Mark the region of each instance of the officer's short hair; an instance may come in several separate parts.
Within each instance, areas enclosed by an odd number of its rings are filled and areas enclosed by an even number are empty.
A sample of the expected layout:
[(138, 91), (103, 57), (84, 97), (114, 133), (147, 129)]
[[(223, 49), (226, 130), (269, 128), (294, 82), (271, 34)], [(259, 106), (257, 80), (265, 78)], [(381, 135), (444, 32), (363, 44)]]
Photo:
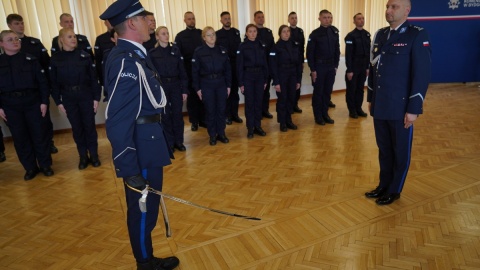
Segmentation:
[(146, 16), (154, 16), (154, 13), (153, 13), (149, 11), (145, 11), (142, 13)]
[(220, 17), (223, 17), (225, 15), (229, 15), (231, 14), (227, 11), (223, 11), (220, 15)]
[(184, 18), (185, 18), (187, 14), (190, 14), (194, 15), (194, 13), (190, 11), (188, 11), (184, 13)]
[(323, 14), (331, 14), (331, 12), (325, 9), (323, 11), (322, 9), (319, 13), (319, 17), (320, 16)]
[(73, 16), (71, 14), (67, 13), (62, 13), (59, 18), (60, 22), (61, 22), (63, 17), (72, 17), (73, 19)]
[(289, 13), (288, 17), (290, 17), (292, 15), (296, 15), (296, 12), (293, 11)]
[(256, 15), (261, 14), (263, 14), (263, 11), (257, 11), (254, 13), (254, 17), (255, 19)]
[(7, 24), (11, 24), (14, 21), (23, 21), (23, 17), (21, 15), (17, 14), (9, 14), (6, 19)]
[(358, 13), (354, 15), (353, 17), (354, 21), (358, 15), (364, 15), (362, 13)]
[(113, 28), (115, 31), (119, 36), (124, 34), (126, 31), (127, 30), (126, 23), (129, 20), (127, 20), (114, 26)]

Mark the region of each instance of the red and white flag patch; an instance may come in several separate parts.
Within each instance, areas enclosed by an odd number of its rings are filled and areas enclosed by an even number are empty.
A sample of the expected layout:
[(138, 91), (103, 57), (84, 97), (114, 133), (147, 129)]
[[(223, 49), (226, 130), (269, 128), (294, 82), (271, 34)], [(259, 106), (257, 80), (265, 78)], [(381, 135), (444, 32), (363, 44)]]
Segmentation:
[(425, 41), (424, 43), (423, 41), (423, 46), (426, 47), (430, 46), (429, 45), (429, 41)]

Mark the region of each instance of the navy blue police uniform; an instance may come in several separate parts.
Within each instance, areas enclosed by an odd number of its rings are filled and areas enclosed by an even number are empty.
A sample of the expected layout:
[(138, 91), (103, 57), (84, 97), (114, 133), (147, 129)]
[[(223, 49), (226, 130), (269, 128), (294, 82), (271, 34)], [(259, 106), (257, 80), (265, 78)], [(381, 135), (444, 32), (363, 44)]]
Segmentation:
[(193, 88), (192, 73), (192, 60), (195, 49), (203, 44), (203, 40), (201, 36), (201, 30), (195, 28), (193, 29), (187, 28), (177, 34), (175, 38), (175, 43), (179, 48), (182, 55), (184, 59), (184, 63), (186, 72), (189, 79), (188, 85), (189, 93), (187, 99), (187, 109), (189, 117), (189, 120), (192, 125), (192, 131), (196, 131), (199, 125), (205, 126), (205, 113), (204, 106), (202, 102)]
[[(78, 34), (76, 34), (77, 40), (77, 49), (87, 52), (91, 57), (94, 62), (96, 60), (95, 59), (92, 47), (86, 36)], [(60, 50), (58, 42), (58, 36), (57, 36), (52, 39), (51, 55), (53, 56), (56, 53), (60, 51)]]
[(350, 116), (354, 118), (361, 116), (365, 117), (368, 115), (362, 110), (362, 106), (364, 97), (364, 85), (367, 77), (366, 73), (370, 65), (370, 57), (371, 37), (369, 32), (364, 29), (360, 30), (356, 28), (354, 30), (347, 34), (344, 40), (346, 45), (345, 51), (346, 73), (353, 73), (351, 81), (345, 74), (346, 88), (346, 101)]
[(52, 56), (50, 67), (50, 78), (52, 89), (52, 97), (57, 105), (63, 105), (66, 111), (67, 117), (72, 127), (73, 137), (77, 147), (78, 154), (83, 162), (90, 160), (94, 166), (99, 166), (98, 153), (98, 137), (95, 124), (95, 114), (93, 106), (93, 100), (99, 101), (101, 94), (101, 88), (98, 82), (95, 66), (87, 52), (76, 49), (72, 51), (62, 51), (58, 52)]
[(216, 31), (216, 44), (222, 46), (227, 50), (230, 63), (232, 77), (230, 94), (227, 99), (226, 108), (226, 115), (228, 123), (231, 123), (232, 120), (239, 123), (243, 122), (241, 118), (238, 116), (239, 100), (238, 82), (236, 68), (236, 53), (241, 42), (240, 31), (232, 26), (229, 30), (223, 28)]
[[(97, 76), (99, 80), (100, 85), (104, 86), (103, 85), (104, 79), (104, 71), (103, 67), (104, 67), (103, 63), (105, 51), (107, 50), (111, 50), (115, 45), (115, 44), (111, 39), (111, 35), (110, 31), (101, 34), (96, 38), (94, 46), (94, 52), (96, 68)], [(106, 95), (104, 91), (104, 95), (106, 98)]]
[(413, 125), (405, 129), (404, 119), (407, 113), (419, 115), (423, 113), (423, 105), (431, 74), (431, 52), (428, 34), (425, 30), (406, 21), (389, 37), (389, 26), (378, 30), (374, 37), (371, 55), (371, 67), (368, 82), (368, 90), (367, 101), (371, 103), (371, 115), (373, 115), (376, 140), (379, 149), (380, 177), (379, 187), (384, 189), (388, 193), (398, 196), (402, 191), (409, 167), (413, 135)]
[(231, 71), (230, 62), (226, 49), (220, 46), (209, 47), (205, 44), (195, 50), (192, 60), (192, 67), (193, 87), (197, 93), (201, 89), (202, 99), (204, 103), (206, 112), (206, 121), (208, 133), (210, 137), (210, 143), (214, 145), (217, 137), (223, 142), (227, 142), (225, 134), (225, 129), (226, 125), (225, 118), (225, 110), (228, 93), (227, 88), (231, 88)]
[(314, 88), (312, 98), (312, 104), (314, 116), (316, 123), (323, 125), (325, 122), (333, 124), (333, 121), (328, 114), (328, 105), (331, 99), (331, 94), (333, 89), (333, 85), (335, 81), (336, 69), (338, 68), (340, 56), (339, 33), (338, 29), (333, 26), (323, 27), (325, 26), (320, 26), (311, 33), (308, 40), (306, 51), (308, 63), (311, 72), (316, 72), (317, 76), (314, 84)]
[(45, 123), (42, 117), (40, 108), (41, 104), (49, 105), (49, 96), (50, 96), (48, 83), (45, 73), (36, 57), (19, 51), (16, 55), (0, 54), (0, 106), (4, 111), (7, 118), (6, 123), (10, 130), (14, 141), (14, 146), (20, 161), (26, 171), (25, 180), (31, 180), (38, 172), (40, 167), (45, 175), (53, 175), (53, 171), (51, 170), (52, 160), (49, 148), (50, 144)]
[[(151, 187), (158, 190), (162, 190), (163, 182), (163, 166), (169, 165), (173, 156), (168, 147), (161, 122), (161, 113), (167, 102), (164, 91), (161, 87), (157, 72), (145, 49), (140, 43), (126, 39), (120, 34), (115, 47), (111, 51), (105, 65), (105, 86), (108, 90), (109, 98), (105, 113), (105, 122), (107, 137), (111, 143), (113, 161), (117, 177), (122, 177), (124, 181), (127, 207), (127, 223), (132, 250), (137, 263), (137, 269), (147, 270), (154, 269), (173, 269), (180, 263), (177, 257), (171, 257), (163, 259), (154, 257), (152, 243), (152, 232), (156, 225), (159, 212), (160, 196), (149, 196), (140, 201), (142, 194), (129, 188), (127, 184), (138, 189), (144, 189), (148, 181)], [(99, 18), (108, 20), (115, 27), (135, 16), (145, 16), (144, 9), (140, 2), (135, 0), (117, 0)], [(133, 29), (126, 29), (127, 33), (138, 33)]]
[(185, 148), (183, 145), (184, 141), (184, 123), (182, 111), (183, 107), (183, 94), (188, 94), (188, 78), (186, 73), (182, 56), (179, 49), (176, 45), (172, 45), (168, 44), (165, 48), (159, 45), (149, 52), (150, 57), (158, 72), (168, 102), (165, 108), (162, 112), (162, 122), (167, 140), (171, 149), (176, 148), (184, 152)]
[(252, 138), (254, 132), (265, 135), (261, 126), (262, 112), (263, 92), (266, 90), (264, 86), (267, 82), (269, 75), (268, 65), (265, 52), (266, 49), (264, 44), (259, 40), (252, 41), (246, 38), (243, 43), (241, 43), (237, 52), (237, 76), (240, 87), (244, 86), (245, 106), (246, 125), (248, 130), (247, 137)]
[[(47, 50), (39, 39), (33, 37), (29, 37), (25, 35), (25, 36), (21, 38), (22, 43), (21, 46), (21, 51), (25, 53), (30, 54), (36, 57), (39, 61), (42, 68), (46, 73), (47, 80), (49, 79), (48, 74), (48, 70), (50, 62), (50, 57)], [(50, 148), (52, 153), (59, 152), (54, 145), (53, 140), (53, 124), (51, 120), (50, 111), (48, 107), (45, 117), (43, 118), (46, 124), (47, 136), (51, 143)]]
[[(265, 57), (269, 62), (269, 57), (268, 57), (271, 50), (275, 43), (272, 31), (268, 28), (264, 27), (260, 28), (257, 28), (258, 32), (257, 35), (257, 39), (261, 41), (265, 46)], [(262, 109), (262, 115), (267, 118), (273, 118), (269, 111), (270, 93), (270, 84), (272, 80), (271, 75), (272, 74), (268, 74), (266, 88), (265, 86), (265, 91), (263, 92)]]
[(273, 78), (273, 85), (280, 85), (280, 92), (277, 92), (278, 99), (276, 104), (277, 120), (280, 124), (281, 130), (286, 132), (287, 123), (289, 127), (295, 127), (292, 122), (291, 113), (292, 115), (296, 99), (296, 85), (301, 83), (302, 73), (302, 63), (299, 58), (299, 44), (291, 39), (287, 41), (280, 39), (273, 47), (270, 53), (269, 67)]
[[(294, 28), (290, 26), (290, 30), (291, 34), (290, 39), (298, 43), (299, 53), (299, 58), (302, 64), (302, 74), (303, 72), (303, 65), (305, 58), (305, 35), (303, 29), (296, 27)], [(301, 93), (301, 89), (298, 89), (298, 91), (296, 91), (296, 98), (295, 102), (294, 107), (298, 112), (302, 112), (301, 111), (298, 106), (298, 102), (300, 98)]]

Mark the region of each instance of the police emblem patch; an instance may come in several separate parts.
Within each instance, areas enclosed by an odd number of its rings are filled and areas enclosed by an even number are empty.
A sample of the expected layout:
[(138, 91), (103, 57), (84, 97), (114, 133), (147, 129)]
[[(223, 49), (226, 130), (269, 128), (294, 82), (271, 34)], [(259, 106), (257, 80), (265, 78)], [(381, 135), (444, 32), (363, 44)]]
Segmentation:
[(450, 0), (448, 3), (450, 9), (455, 10), (453, 9), (459, 8), (460, 4), (460, 0)]

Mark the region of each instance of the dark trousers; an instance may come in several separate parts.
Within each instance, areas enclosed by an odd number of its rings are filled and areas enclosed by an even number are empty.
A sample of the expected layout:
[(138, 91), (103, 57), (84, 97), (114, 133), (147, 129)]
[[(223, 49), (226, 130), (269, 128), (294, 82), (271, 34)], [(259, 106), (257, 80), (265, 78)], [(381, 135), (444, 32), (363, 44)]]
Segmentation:
[[(147, 197), (146, 204), (147, 212), (141, 213), (139, 206), (139, 199), (141, 198), (142, 194), (132, 190), (125, 186), (125, 190), (127, 209), (127, 224), (131, 246), (135, 259), (139, 262), (145, 262), (153, 257), (152, 237), (151, 234), (156, 225), (159, 212), (160, 196), (153, 194), (149, 194)], [(153, 167), (153, 168), (142, 169), (142, 174), (149, 182), (151, 187), (161, 192), (163, 184), (163, 167)]]
[(313, 85), (312, 106), (315, 120), (320, 120), (324, 117), (328, 116), (328, 105), (331, 99), (331, 94), (333, 89), (333, 85), (335, 81), (335, 69), (333, 65), (316, 65), (316, 70), (317, 76), (316, 80)]
[(239, 100), (240, 100), (239, 95), (239, 89), (238, 82), (236, 74), (237, 74), (236, 69), (236, 65), (234, 62), (232, 65), (232, 72), (231, 70), (232, 78), (231, 89), (230, 94), (227, 99), (226, 106), (226, 117), (229, 118), (238, 116)]
[(193, 89), (191, 80), (189, 80), (189, 94), (187, 98), (187, 109), (190, 123), (195, 123), (197, 124), (201, 122), (205, 122), (205, 111), (204, 106), (198, 95), (194, 89)]
[(296, 83), (297, 82), (295, 70), (285, 69), (285, 74), (284, 72), (280, 73), (280, 86), (281, 92), (276, 92), (278, 97), (276, 105), (277, 121), (281, 124), (291, 123), (292, 121), (291, 115), (293, 112), (293, 108), (295, 104), (296, 100)]
[(5, 148), (3, 139), (4, 135), (3, 134), (1, 126), (0, 128), (0, 152), (5, 152)]
[(347, 75), (345, 75), (346, 87), (346, 101), (348, 109), (350, 113), (355, 113), (363, 111), (362, 107), (364, 96), (364, 86), (366, 78), (366, 70), (356, 72), (354, 71), (352, 79), (350, 82), (347, 78)]
[(51, 120), (50, 111), (50, 106), (48, 106), (47, 109), (46, 114), (44, 118), (45, 124), (46, 126), (47, 138), (50, 142), (50, 146), (53, 146), (53, 134), (54, 136), (53, 124)]
[(388, 193), (399, 193), (402, 191), (407, 174), (409, 169), (413, 136), (413, 126), (405, 130), (403, 120), (380, 120), (374, 119), (374, 124), (376, 140), (379, 151), (380, 177), (380, 182), (379, 186), (388, 188)]
[[(297, 107), (298, 107), (298, 102), (300, 98), (301, 94), (301, 85), (300, 87), (296, 92), (296, 97), (294, 106)], [(302, 75), (303, 73), (303, 67), (304, 67), (302, 63)]]
[(39, 166), (43, 168), (52, 166), (52, 160), (49, 147), (50, 147), (50, 142), (47, 135), (44, 118), (43, 120), (40, 109), (40, 103), (37, 104), (3, 108), (8, 120), (6, 123), (10, 129), (14, 143), (15, 150), (20, 161), (25, 170), (33, 170)]
[(265, 90), (264, 85), (265, 83), (263, 73), (259, 72), (246, 72), (245, 77), (244, 89), (245, 103), (245, 107), (246, 125), (248, 129), (252, 129), (255, 127), (261, 127), (262, 111), (262, 102), (264, 95)]
[(67, 114), (67, 117), (72, 127), (73, 138), (77, 146), (77, 149), (80, 157), (87, 157), (87, 149), (91, 157), (98, 156), (98, 137), (95, 125), (95, 114), (93, 108), (93, 100), (71, 100), (64, 97), (63, 104)]
[(272, 80), (273, 79), (269, 76), (266, 83), (266, 87), (264, 88), (262, 102), (262, 111), (263, 113), (267, 113), (269, 111), (270, 93), (270, 87)]
[(225, 135), (226, 122), (225, 121), (225, 110), (227, 98), (228, 93), (224, 78), (215, 79), (201, 79), (202, 91), (202, 98), (205, 106), (206, 116), (206, 121), (208, 133), (211, 138), (217, 135)]
[(162, 110), (162, 123), (166, 137), (168, 143), (170, 147), (176, 143), (183, 144), (184, 140), (184, 123), (182, 111), (183, 107), (183, 102), (181, 90), (181, 81), (169, 83), (164, 83), (163, 88), (168, 102), (164, 110)]

